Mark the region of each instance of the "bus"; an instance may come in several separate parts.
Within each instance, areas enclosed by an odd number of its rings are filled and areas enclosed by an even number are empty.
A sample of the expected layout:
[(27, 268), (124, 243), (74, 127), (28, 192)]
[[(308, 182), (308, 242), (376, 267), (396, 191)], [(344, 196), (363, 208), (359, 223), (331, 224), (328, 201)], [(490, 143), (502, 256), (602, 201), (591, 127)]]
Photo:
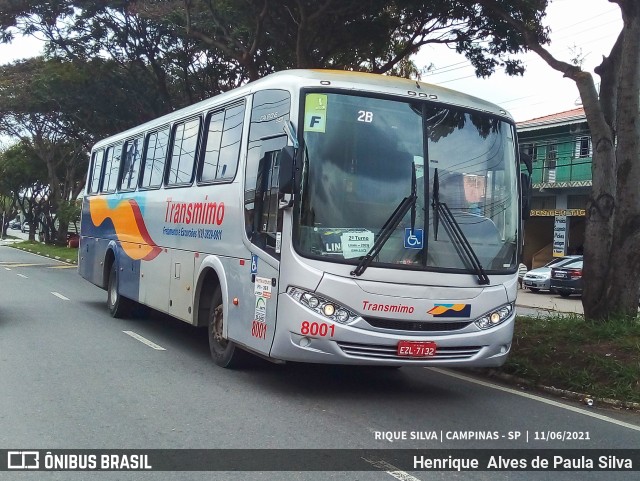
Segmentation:
[(82, 211), (79, 256), (79, 275), (107, 291), (107, 306), (113, 317), (125, 316), (139, 303), (198, 327), (207, 327), (212, 360), (222, 367), (236, 367), (248, 353), (275, 361), (390, 366), (497, 366), (505, 363), (513, 337), (518, 266), (523, 240), (522, 218), (526, 213), (527, 174), (521, 174), (514, 121), (501, 107), (464, 94), (418, 81), (371, 74), (324, 70), (293, 70), (280, 72), (166, 115), (96, 143), (92, 148)]

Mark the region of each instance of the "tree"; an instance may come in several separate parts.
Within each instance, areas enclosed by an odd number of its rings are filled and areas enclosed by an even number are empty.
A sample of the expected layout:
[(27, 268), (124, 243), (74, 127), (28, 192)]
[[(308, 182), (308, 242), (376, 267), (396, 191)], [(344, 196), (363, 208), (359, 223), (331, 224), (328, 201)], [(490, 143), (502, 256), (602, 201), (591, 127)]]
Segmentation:
[[(138, 64), (147, 67), (155, 80), (160, 100), (172, 108), (204, 98), (275, 71), (292, 68), (328, 68), (419, 76), (419, 72), (409, 59), (423, 45), (437, 43), (468, 45), (483, 38), (485, 31), (475, 26), (467, 8), (453, 0), (435, 0), (428, 2), (417, 0), (390, 1), (386, 0), (287, 0), (277, 2), (270, 0), (113, 0), (60, 0), (52, 2), (42, 0), (31, 2), (10, 2), (0, 15), (0, 20), (8, 42), (16, 29), (25, 34), (36, 34), (48, 40), (48, 55), (73, 60), (107, 56), (124, 65)], [(518, 68), (517, 64), (506, 63), (507, 69)]]
[(29, 146), (22, 143), (18, 143), (0, 153), (0, 195), (3, 199), (3, 204), (10, 206), (9, 210), (10, 216), (16, 215), (19, 207), (24, 214), (27, 221), (32, 227), (29, 234), (31, 240), (35, 239), (36, 226), (44, 211), (48, 210), (48, 199), (47, 174), (45, 165), (40, 162), (32, 155)]
[(205, 53), (239, 66), (239, 75), (249, 80), (255, 80), (268, 73), (289, 68), (327, 68), (385, 73), (420, 75), (414, 65), (408, 64), (408, 60), (421, 46), (432, 43), (453, 43), (478, 39), (481, 32), (472, 28), (464, 10), (458, 7), (459, 2), (444, 0), (426, 2), (414, 0), (404, 1), (287, 0), (276, 2), (265, 0), (249, 0), (237, 1), (171, 0), (160, 2), (152, 0), (138, 0), (132, 3), (132, 10), (173, 30), (175, 35), (195, 41)]
[(234, 65), (214, 55), (204, 55), (201, 47), (193, 40), (176, 34), (173, 28), (135, 13), (135, 2), (124, 0), (99, 1), (95, 0), (61, 0), (54, 2), (37, 0), (30, 2), (10, 2), (0, 10), (0, 25), (3, 30), (5, 42), (10, 42), (16, 31), (26, 35), (35, 35), (46, 40), (46, 56), (76, 62), (83, 62), (100, 59), (111, 65), (116, 65), (120, 78), (125, 78), (125, 73), (129, 73), (131, 80), (128, 88), (135, 88), (137, 79), (142, 98), (152, 97), (156, 115), (160, 115), (237, 86), (243, 79)]
[[(78, 108), (84, 93), (82, 87), (85, 79), (76, 75), (76, 71), (56, 62), (48, 63), (41, 59), (33, 59), (0, 68), (0, 130), (19, 139), (23, 155), (17, 157), (26, 161), (38, 160), (46, 173), (46, 178), (40, 177), (41, 185), (33, 186), (26, 190), (30, 205), (29, 212), (40, 209), (34, 220), (39, 220), (43, 214), (51, 220), (44, 225), (52, 229), (55, 213), (59, 207), (78, 196), (83, 186), (86, 173), (87, 158), (86, 153), (92, 138), (87, 128), (91, 124), (88, 120), (92, 113), (88, 105), (83, 109)], [(67, 226), (62, 221), (58, 230), (49, 230), (56, 234), (58, 243), (65, 243)]]
[[(623, 25), (616, 42), (609, 54), (594, 71), (600, 78), (600, 92), (596, 89), (594, 77), (575, 62), (561, 60), (552, 55), (545, 46), (549, 41), (549, 29), (542, 24), (548, 0), (480, 0), (468, 5), (475, 18), (475, 28), (485, 28), (498, 42), (509, 43), (511, 52), (534, 51), (552, 68), (575, 82), (580, 94), (591, 133), (594, 147), (592, 166), (592, 188), (587, 206), (584, 254), (584, 281), (583, 302), (585, 317), (601, 321), (619, 315), (636, 316), (640, 289), (640, 194), (640, 82), (640, 4), (635, 0), (608, 0), (620, 7)], [(465, 51), (472, 62), (478, 64), (496, 56), (488, 46)]]

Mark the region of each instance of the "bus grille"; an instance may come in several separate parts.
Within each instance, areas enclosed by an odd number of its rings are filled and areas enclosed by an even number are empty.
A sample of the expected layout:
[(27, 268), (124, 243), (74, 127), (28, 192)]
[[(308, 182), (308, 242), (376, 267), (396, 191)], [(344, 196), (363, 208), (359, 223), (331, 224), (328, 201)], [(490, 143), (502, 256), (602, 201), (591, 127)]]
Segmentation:
[(441, 360), (462, 360), (469, 359), (478, 353), (482, 348), (482, 346), (439, 347), (437, 348), (435, 356), (428, 358), (413, 358), (405, 356), (397, 356), (397, 346), (388, 346), (365, 344), (361, 344), (342, 342), (336, 342), (345, 354), (357, 357), (382, 360), (389, 359), (410, 361)]
[(394, 330), (425, 332), (452, 331), (464, 329), (474, 321), (442, 322), (430, 322), (432, 321), (422, 322), (397, 320), (393, 320), (376, 318), (363, 318), (367, 323), (374, 327), (379, 328)]

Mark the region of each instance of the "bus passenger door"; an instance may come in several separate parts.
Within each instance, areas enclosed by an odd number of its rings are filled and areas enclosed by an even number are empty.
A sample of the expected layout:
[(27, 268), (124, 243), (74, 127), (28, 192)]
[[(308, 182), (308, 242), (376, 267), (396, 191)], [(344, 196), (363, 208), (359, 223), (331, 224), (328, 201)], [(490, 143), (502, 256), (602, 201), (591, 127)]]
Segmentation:
[(246, 299), (251, 299), (242, 317), (250, 322), (245, 335), (239, 338), (240, 342), (264, 354), (269, 354), (275, 330), (278, 295), (280, 247), (282, 228), (282, 211), (279, 207), (278, 190), (278, 151), (287, 144), (286, 135), (262, 141), (255, 183), (255, 193), (251, 207), (246, 218), (248, 235), (251, 242), (251, 283), (245, 286)]

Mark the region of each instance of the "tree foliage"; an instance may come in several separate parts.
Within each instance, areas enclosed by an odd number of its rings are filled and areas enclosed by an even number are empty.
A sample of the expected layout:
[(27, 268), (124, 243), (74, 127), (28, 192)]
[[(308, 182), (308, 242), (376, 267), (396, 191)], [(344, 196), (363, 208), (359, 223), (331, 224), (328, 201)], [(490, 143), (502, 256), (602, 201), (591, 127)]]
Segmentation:
[[(29, 146), (21, 142), (6, 149), (0, 153), (0, 196), (7, 200), (10, 207), (7, 212), (11, 218), (21, 211), (31, 226), (36, 226), (36, 220), (40, 219), (43, 213), (48, 210), (48, 189), (46, 166), (34, 157)], [(29, 237), (33, 239), (35, 235), (35, 228), (31, 228)]]

